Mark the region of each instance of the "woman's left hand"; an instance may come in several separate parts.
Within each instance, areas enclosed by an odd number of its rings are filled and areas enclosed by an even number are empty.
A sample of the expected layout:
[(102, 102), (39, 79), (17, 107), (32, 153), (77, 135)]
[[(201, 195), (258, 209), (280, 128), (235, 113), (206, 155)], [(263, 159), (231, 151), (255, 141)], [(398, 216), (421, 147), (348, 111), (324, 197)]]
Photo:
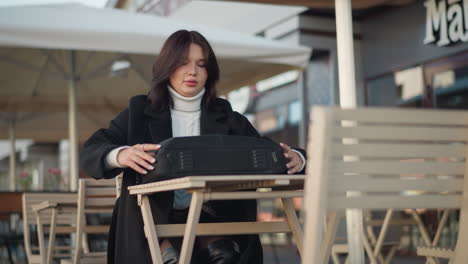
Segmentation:
[(299, 154), (294, 151), (287, 145), (283, 143), (280, 143), (280, 145), (283, 149), (284, 151), (284, 155), (287, 160), (288, 174), (292, 174), (296, 173), (302, 168), (303, 162)]

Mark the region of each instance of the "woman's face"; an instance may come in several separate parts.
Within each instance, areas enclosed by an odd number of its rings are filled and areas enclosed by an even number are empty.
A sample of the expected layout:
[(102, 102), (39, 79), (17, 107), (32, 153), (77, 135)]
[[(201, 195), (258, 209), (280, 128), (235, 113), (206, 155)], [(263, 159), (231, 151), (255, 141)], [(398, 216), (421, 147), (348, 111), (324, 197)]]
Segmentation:
[(202, 48), (198, 45), (192, 43), (189, 48), (189, 52), (187, 58), (182, 65), (177, 68), (170, 76), (169, 82), (172, 87), (175, 91), (183, 96), (192, 97), (198, 94), (204, 88), (208, 75), (206, 68), (206, 62), (204, 57)]

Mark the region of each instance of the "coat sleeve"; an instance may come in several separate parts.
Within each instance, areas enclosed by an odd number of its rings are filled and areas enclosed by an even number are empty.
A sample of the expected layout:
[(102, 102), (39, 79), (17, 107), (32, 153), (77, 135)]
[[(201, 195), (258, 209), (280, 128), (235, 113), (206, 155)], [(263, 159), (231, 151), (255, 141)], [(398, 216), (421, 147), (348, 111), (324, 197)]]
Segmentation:
[(96, 179), (108, 178), (112, 178), (120, 174), (123, 170), (122, 168), (108, 169), (105, 168), (105, 159), (108, 153), (113, 149), (127, 144), (127, 135), (129, 115), (129, 110), (127, 109), (122, 112), (114, 119), (110, 123), (107, 129), (103, 128), (96, 131), (84, 144), (80, 154), (80, 166), (88, 175)]

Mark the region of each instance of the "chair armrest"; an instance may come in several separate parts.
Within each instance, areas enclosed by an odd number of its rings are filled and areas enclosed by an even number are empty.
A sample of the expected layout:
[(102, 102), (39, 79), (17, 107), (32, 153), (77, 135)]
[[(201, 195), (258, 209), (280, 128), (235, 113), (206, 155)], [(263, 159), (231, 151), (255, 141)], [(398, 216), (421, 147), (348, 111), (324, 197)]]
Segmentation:
[(40, 203), (32, 205), (31, 208), (37, 213), (47, 209), (54, 208), (58, 207), (57, 206), (57, 202), (56, 202), (45, 201)]

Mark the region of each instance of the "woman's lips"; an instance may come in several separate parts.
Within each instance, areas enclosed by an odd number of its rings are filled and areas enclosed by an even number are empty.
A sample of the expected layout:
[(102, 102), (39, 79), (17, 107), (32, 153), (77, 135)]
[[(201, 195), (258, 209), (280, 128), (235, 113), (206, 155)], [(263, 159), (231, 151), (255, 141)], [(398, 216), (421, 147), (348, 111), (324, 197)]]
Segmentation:
[(190, 87), (194, 87), (199, 83), (196, 81), (184, 81), (185, 84)]

